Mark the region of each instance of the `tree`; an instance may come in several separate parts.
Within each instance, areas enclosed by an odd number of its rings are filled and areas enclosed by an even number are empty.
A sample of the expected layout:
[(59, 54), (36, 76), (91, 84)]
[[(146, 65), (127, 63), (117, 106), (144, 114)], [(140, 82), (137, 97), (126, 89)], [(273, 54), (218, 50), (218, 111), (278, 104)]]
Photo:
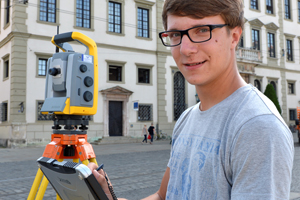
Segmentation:
[(275, 89), (274, 88), (271, 84), (268, 84), (264, 93), (264, 95), (268, 97), (275, 105), (279, 113), (281, 114), (281, 108), (279, 104)]

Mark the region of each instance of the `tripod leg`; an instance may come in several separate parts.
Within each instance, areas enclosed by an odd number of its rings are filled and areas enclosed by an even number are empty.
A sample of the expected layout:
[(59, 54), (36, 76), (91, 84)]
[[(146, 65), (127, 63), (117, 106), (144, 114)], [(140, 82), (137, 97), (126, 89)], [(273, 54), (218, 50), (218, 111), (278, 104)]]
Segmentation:
[(79, 159), (73, 159), (73, 162), (78, 163), (79, 163)]
[(43, 175), (42, 171), (39, 168), (36, 175), (36, 176), (33, 183), (32, 187), (28, 196), (27, 200), (32, 200), (34, 199), (40, 184), (42, 179)]
[(39, 200), (43, 199), (44, 194), (46, 190), (47, 186), (49, 182), (47, 178), (44, 176), (41, 184), (39, 188), (39, 189), (36, 199)]
[(94, 164), (98, 165), (96, 159), (97, 158), (91, 158), (90, 161), (91, 162), (96, 163)]
[(82, 163), (87, 166), (89, 163), (89, 161), (87, 160), (83, 160)]

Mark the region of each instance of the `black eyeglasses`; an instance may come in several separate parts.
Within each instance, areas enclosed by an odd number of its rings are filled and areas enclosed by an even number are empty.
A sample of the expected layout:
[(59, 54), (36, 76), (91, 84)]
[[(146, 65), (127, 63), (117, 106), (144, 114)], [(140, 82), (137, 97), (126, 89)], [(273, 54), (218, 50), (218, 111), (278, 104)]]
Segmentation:
[(177, 46), (181, 44), (182, 39), (183, 35), (187, 35), (190, 40), (195, 43), (200, 43), (205, 42), (210, 40), (212, 36), (212, 30), (216, 28), (221, 28), (225, 26), (227, 26), (227, 24), (218, 24), (214, 25), (204, 25), (198, 26), (184, 30), (165, 31), (159, 33), (159, 36), (164, 46), (171, 47)]

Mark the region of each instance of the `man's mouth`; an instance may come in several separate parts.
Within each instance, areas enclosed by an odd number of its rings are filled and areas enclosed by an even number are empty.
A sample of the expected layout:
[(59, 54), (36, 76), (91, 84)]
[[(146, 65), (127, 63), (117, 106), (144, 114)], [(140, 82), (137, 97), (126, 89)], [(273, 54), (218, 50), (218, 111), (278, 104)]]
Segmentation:
[(193, 66), (203, 64), (207, 61), (205, 60), (206, 61), (196, 63), (186, 64), (184, 65), (189, 66)]

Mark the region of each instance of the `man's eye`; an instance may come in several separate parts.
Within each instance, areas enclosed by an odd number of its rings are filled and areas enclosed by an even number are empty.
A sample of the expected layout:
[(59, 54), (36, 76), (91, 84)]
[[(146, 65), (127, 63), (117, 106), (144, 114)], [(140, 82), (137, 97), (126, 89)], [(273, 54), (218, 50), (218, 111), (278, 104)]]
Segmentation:
[(209, 31), (209, 29), (207, 28), (201, 28), (197, 31), (200, 33), (205, 33)]
[(175, 32), (173, 33), (169, 33), (169, 37), (172, 38), (180, 37), (180, 33), (179, 32)]

